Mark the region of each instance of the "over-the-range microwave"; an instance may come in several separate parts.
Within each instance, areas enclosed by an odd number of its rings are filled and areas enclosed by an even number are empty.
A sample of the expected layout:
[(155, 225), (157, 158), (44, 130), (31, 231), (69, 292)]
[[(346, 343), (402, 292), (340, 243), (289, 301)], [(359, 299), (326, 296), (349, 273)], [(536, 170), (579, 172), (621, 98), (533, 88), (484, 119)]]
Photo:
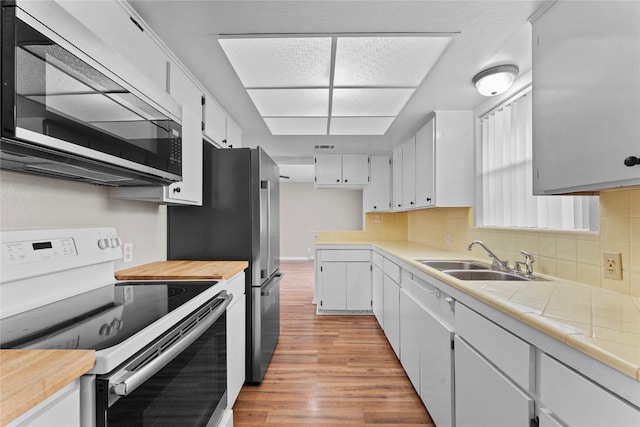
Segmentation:
[(2, 6), (1, 127), (0, 168), (110, 186), (155, 185), (181, 181), (182, 171), (181, 108), (170, 95), (150, 81), (55, 1), (3, 1)]

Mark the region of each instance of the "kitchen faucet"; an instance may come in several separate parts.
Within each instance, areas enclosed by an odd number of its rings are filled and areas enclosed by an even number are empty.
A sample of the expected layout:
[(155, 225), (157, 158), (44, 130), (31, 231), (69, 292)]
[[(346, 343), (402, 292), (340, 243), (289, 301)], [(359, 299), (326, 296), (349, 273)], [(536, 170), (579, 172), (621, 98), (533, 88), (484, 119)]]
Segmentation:
[(473, 240), (469, 245), (467, 249), (469, 251), (471, 251), (472, 247), (476, 244), (480, 245), (489, 255), (493, 259), (492, 266), (500, 270), (505, 271), (509, 271), (508, 264), (508, 260), (502, 260), (497, 257), (482, 241), (478, 240)]
[(514, 272), (521, 274), (520, 266), (524, 265), (525, 269), (524, 276), (528, 277), (532, 276), (533, 272), (532, 265), (535, 259), (531, 254), (523, 250), (520, 252), (526, 260), (524, 262), (516, 261), (514, 267)]

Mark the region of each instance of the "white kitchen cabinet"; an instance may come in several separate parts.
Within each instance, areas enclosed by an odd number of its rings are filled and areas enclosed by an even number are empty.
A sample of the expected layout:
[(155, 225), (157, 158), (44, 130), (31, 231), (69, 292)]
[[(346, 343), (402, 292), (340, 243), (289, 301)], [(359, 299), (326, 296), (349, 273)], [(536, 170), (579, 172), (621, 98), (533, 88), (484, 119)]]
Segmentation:
[(315, 154), (315, 185), (318, 187), (323, 187), (327, 188), (332, 187), (363, 187), (369, 183), (369, 156), (366, 154)]
[(421, 322), (421, 316), (422, 310), (418, 303), (403, 289), (400, 289), (399, 298), (399, 311), (400, 315), (399, 319), (400, 331), (400, 361), (415, 390), (420, 394), (420, 353), (421, 341), (420, 330), (424, 327)]
[(636, 1), (606, 2), (587, 2), (559, 1), (533, 22), (533, 176), (533, 194), (554, 194), (603, 189), (640, 184), (640, 165), (625, 166), (624, 160), (632, 155), (640, 159), (640, 78), (640, 3)]
[(201, 125), (202, 115), (202, 93), (199, 88), (182, 69), (174, 64), (171, 64), (169, 89), (172, 96), (182, 106), (182, 181), (173, 183), (167, 186), (159, 187), (120, 187), (114, 190), (115, 197), (126, 199), (153, 201), (168, 204), (202, 205), (202, 131)]
[(401, 354), (400, 341), (400, 266), (385, 258), (384, 261), (383, 274), (383, 330), (397, 357), (400, 358)]
[(455, 339), (455, 409), (456, 425), (460, 427), (471, 426), (514, 427), (529, 427), (533, 418), (534, 399), (525, 393), (461, 338), (456, 334)]
[(167, 64), (170, 60), (166, 52), (157, 42), (157, 38), (146, 24), (126, 3), (114, 0), (92, 2), (91, 7), (87, 7), (87, 3), (75, 0), (58, 0), (57, 2), (118, 53), (158, 87), (165, 90), (167, 85)]
[(80, 380), (77, 379), (64, 387), (17, 418), (5, 425), (8, 427), (81, 427), (80, 412)]
[(640, 409), (631, 405), (587, 379), (578, 373), (545, 354), (541, 354), (540, 364), (540, 388), (539, 392), (540, 404), (569, 426), (594, 427), (598, 426), (635, 427), (640, 425)]
[(227, 321), (226, 325), (227, 337), (227, 408), (231, 410), (245, 381), (246, 370), (245, 366), (246, 358), (245, 352), (246, 332), (245, 328), (246, 322), (246, 310), (245, 279), (244, 272), (235, 276), (229, 280), (226, 291), (234, 296), (227, 310)]
[(403, 154), (402, 145), (398, 145), (393, 151), (392, 164), (392, 207), (394, 211), (402, 210), (403, 204)]
[(241, 147), (241, 142), (242, 130), (233, 120), (228, 117), (226, 113), (215, 100), (206, 93), (203, 99), (202, 108), (203, 135), (205, 139), (220, 148), (226, 148)]
[[(405, 210), (429, 207), (458, 207), (471, 206), (473, 202), (473, 152), (473, 111), (435, 111), (425, 125), (410, 139), (394, 149), (394, 168), (393, 181), (395, 210)], [(396, 156), (401, 157), (402, 172), (395, 172)], [(396, 196), (396, 191), (401, 191), (402, 197)]]
[(406, 141), (402, 146), (402, 205), (403, 209), (415, 208), (416, 186), (416, 153), (415, 136)]
[(391, 208), (391, 166), (389, 156), (371, 156), (370, 161), (370, 181), (369, 185), (365, 186), (363, 193), (365, 212), (389, 211)]
[(427, 122), (417, 133), (415, 137), (415, 144), (416, 174), (415, 181), (416, 207), (429, 207), (435, 205), (435, 148), (434, 119)]
[(383, 311), (384, 293), (383, 286), (384, 274), (382, 268), (374, 263), (372, 265), (372, 310), (381, 328), (383, 327)]
[(318, 281), (319, 303), (318, 312), (344, 311), (371, 311), (372, 300), (370, 250), (318, 250), (316, 257), (320, 264)]

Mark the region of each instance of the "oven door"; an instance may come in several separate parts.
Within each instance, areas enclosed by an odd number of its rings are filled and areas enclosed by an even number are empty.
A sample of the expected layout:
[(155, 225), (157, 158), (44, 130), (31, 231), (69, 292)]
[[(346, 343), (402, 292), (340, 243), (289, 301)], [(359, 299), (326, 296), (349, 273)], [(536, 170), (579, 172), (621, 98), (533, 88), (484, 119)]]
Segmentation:
[(96, 423), (97, 427), (132, 426), (140, 427), (147, 426), (186, 426), (193, 427), (215, 426), (224, 415), (227, 404), (226, 391), (227, 383), (226, 358), (226, 309), (232, 298), (224, 290), (115, 371), (96, 378)]

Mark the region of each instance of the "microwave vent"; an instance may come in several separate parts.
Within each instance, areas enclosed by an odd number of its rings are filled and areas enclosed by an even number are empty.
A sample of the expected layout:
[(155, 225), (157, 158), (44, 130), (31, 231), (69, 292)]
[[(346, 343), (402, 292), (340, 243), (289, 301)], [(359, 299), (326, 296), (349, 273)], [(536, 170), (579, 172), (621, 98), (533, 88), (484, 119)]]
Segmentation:
[(73, 165), (52, 163), (43, 163), (35, 165), (28, 165), (27, 169), (37, 173), (50, 173), (66, 177), (82, 178), (105, 183), (111, 183), (132, 180), (129, 178), (95, 171)]
[(315, 145), (315, 149), (324, 150), (330, 150), (335, 148), (335, 145)]

